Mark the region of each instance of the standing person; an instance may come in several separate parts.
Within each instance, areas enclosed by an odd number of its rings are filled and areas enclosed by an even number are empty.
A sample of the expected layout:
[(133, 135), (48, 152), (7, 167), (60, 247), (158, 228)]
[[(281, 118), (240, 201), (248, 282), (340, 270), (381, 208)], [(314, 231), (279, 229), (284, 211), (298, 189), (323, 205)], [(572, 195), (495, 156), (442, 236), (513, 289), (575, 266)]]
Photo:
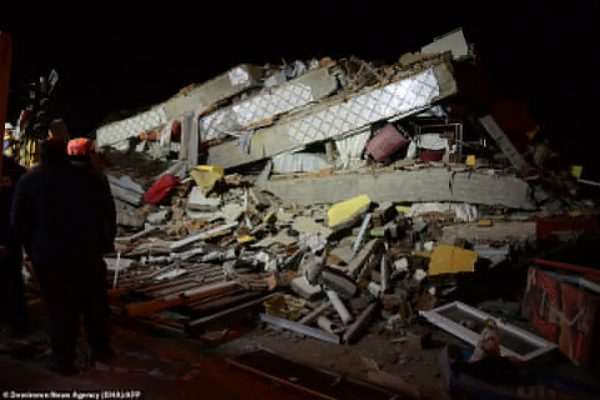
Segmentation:
[(113, 198), (110, 190), (110, 186), (106, 177), (101, 171), (99, 167), (97, 168), (92, 160), (92, 156), (94, 152), (93, 142), (86, 138), (76, 138), (70, 140), (67, 144), (67, 149), (68, 159), (71, 164), (77, 167), (83, 168), (93, 172), (103, 181), (108, 191), (108, 195), (106, 199), (109, 218), (105, 222), (104, 228), (107, 232), (107, 237), (112, 238), (107, 242), (107, 246), (103, 253), (114, 253), (114, 239), (117, 230), (116, 219), (116, 211)]
[(10, 223), (10, 215), (15, 187), (20, 178), (27, 171), (10, 157), (5, 157), (0, 178), (0, 321), (8, 323), (12, 335), (17, 336), (25, 335), (29, 328), (29, 323), (22, 271), (22, 250), (21, 245), (14, 233)]
[(50, 336), (53, 353), (48, 367), (63, 375), (71, 375), (77, 372), (75, 362), (77, 341), (81, 315), (94, 361), (104, 361), (112, 355), (108, 331), (108, 306), (106, 280), (106, 268), (102, 255), (111, 249), (115, 233), (108, 228), (114, 224), (114, 205), (106, 181), (93, 171), (71, 165), (67, 159), (65, 142), (52, 137), (42, 144), (42, 164), (22, 177), (16, 188), (12, 212), (12, 223), (33, 263), (50, 316)]

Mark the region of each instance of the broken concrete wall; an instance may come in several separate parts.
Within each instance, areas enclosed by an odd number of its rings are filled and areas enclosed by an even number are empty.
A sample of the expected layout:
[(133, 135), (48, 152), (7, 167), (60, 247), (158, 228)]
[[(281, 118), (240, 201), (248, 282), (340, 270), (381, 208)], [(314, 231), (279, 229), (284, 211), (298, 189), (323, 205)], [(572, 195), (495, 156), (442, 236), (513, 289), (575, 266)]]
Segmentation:
[(522, 170), (527, 164), (523, 156), (522, 156), (491, 115), (487, 115), (479, 119), (481, 123), (509, 160), (512, 165), (518, 170)]
[(111, 175), (107, 175), (113, 197), (118, 200), (120, 200), (138, 207), (142, 202), (142, 198), (145, 192), (143, 187), (128, 176), (116, 177)]
[(196, 114), (186, 113), (181, 117), (181, 145), (179, 151), (179, 159), (186, 162), (188, 169), (192, 168), (197, 164), (198, 158), (198, 149), (199, 139), (197, 131)]
[(447, 51), (451, 52), (454, 59), (459, 59), (469, 55), (469, 47), (461, 27), (442, 36), (435, 38), (433, 42), (421, 48), (421, 53), (425, 54), (438, 53), (443, 53)]
[(200, 110), (205, 111), (211, 106), (258, 84), (258, 80), (262, 73), (262, 68), (254, 66), (242, 64), (186, 93), (179, 94), (163, 103), (156, 106), (150, 110), (127, 119), (106, 125), (98, 129), (96, 133), (98, 147), (115, 144), (128, 138), (137, 136), (144, 132), (158, 128), (173, 119), (178, 118), (183, 114)]
[(443, 233), (439, 243), (453, 244), (458, 239), (463, 239), (472, 243), (501, 242), (532, 242), (536, 240), (537, 226), (535, 222), (505, 222), (503, 223), (496, 223), (489, 227), (472, 224), (447, 226), (443, 228)]
[(422, 110), (436, 101), (456, 93), (457, 89), (449, 64), (443, 62), (439, 64), (405, 78), (371, 90), (353, 95), (343, 101), (337, 99), (328, 102), (321, 107), (314, 107), (308, 112), (289, 120), (259, 131), (252, 138), (249, 154), (244, 154), (235, 142), (228, 142), (209, 148), (208, 164), (217, 165), (227, 168), (241, 165), (297, 149), (309, 144), (356, 133), (360, 129), (377, 121), (408, 116)]
[(480, 173), (456, 173), (441, 169), (428, 169), (419, 171), (403, 171), (377, 174), (359, 173), (338, 174), (324, 177), (272, 180), (267, 183), (266, 189), (287, 202), (303, 205), (322, 203), (333, 203), (366, 193), (376, 202), (392, 201), (397, 202), (465, 202), (475, 204), (496, 205), (519, 209), (533, 209), (534, 207), (529, 198), (529, 186), (525, 181), (511, 176), (497, 176)]
[(178, 118), (181, 114), (189, 112), (194, 112), (200, 109), (206, 110), (216, 103), (231, 97), (247, 89), (257, 86), (263, 71), (261, 67), (246, 64), (242, 64), (213, 79), (204, 83), (196, 88), (187, 93), (177, 95), (165, 102), (163, 106), (169, 119)]
[(145, 112), (139, 114), (133, 117), (106, 125), (98, 129), (96, 133), (97, 139), (97, 146), (100, 147), (117, 143), (131, 137), (135, 137), (141, 133), (158, 127), (166, 123), (168, 119), (165, 111), (163, 107), (159, 105)]
[(203, 141), (224, 137), (229, 132), (249, 129), (259, 124), (270, 124), (275, 117), (323, 98), (334, 92), (337, 87), (337, 80), (330, 68), (320, 68), (306, 73), (295, 79), (276, 87), (262, 92), (236, 104), (221, 109), (202, 118), (200, 126)]

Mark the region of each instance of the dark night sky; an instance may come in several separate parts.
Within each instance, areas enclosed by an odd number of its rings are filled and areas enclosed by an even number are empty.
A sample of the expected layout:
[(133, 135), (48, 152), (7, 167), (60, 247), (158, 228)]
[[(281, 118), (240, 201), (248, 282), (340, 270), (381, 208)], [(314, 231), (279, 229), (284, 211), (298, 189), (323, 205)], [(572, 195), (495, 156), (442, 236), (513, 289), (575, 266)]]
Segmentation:
[(403, 53), (416, 50), (438, 36), (459, 26), (463, 27), (468, 41), (475, 43), (476, 49), (499, 93), (533, 99), (540, 119), (554, 130), (598, 130), (591, 117), (580, 117), (588, 112), (593, 114), (600, 101), (598, 79), (600, 63), (595, 53), (599, 36), (600, 1), (596, 0), (573, 0), (568, 2), (532, 1), (401, 1), (355, 0), (257, 1), (235, 2), (225, 0), (210, 1), (100, 2), (93, 6), (83, 1), (67, 5), (18, 1), (0, 7), (0, 30), (12, 32), (14, 43), (11, 112), (13, 117), (20, 107), (17, 96), (18, 84), (30, 81), (54, 68), (58, 70), (70, 107), (66, 117), (72, 132), (86, 134), (111, 112), (151, 105), (166, 99), (188, 84), (209, 79), (242, 62), (262, 64), (325, 56), (340, 57), (354, 55), (370, 60), (393, 62)]

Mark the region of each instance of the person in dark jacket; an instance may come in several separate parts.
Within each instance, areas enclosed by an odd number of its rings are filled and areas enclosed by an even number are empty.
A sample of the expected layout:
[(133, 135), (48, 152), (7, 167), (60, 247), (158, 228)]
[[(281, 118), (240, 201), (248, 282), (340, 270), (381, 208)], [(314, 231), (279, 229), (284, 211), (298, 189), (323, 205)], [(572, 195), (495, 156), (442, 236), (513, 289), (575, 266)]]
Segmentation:
[[(98, 175), (99, 179), (103, 180), (104, 184), (108, 189), (107, 205), (110, 217), (106, 222), (105, 227), (108, 237), (115, 238), (117, 229), (116, 218), (111, 216), (116, 215), (115, 205), (108, 180), (99, 167), (96, 166), (92, 160), (92, 155), (96, 155), (94, 149), (93, 142), (86, 138), (78, 138), (72, 139), (67, 143), (67, 152), (69, 161), (72, 165), (89, 170)], [(108, 247), (106, 248), (105, 253), (114, 253), (114, 243), (112, 240), (107, 243)]]
[(114, 225), (115, 215), (109, 188), (105, 180), (92, 171), (71, 165), (67, 160), (66, 145), (61, 139), (47, 139), (42, 146), (42, 164), (22, 177), (16, 187), (12, 213), (12, 223), (31, 260), (49, 311), (50, 321), (50, 337), (53, 352), (49, 367), (62, 375), (70, 375), (77, 372), (75, 361), (80, 316), (82, 317), (93, 360), (102, 361), (112, 354), (109, 342), (108, 326), (108, 306), (106, 280), (106, 267), (102, 255), (113, 250), (114, 232), (110, 227)]
[(29, 325), (22, 269), (22, 251), (21, 244), (15, 235), (10, 223), (10, 216), (13, 200), (14, 189), (20, 177), (27, 171), (10, 157), (4, 157), (2, 175), (0, 179), (0, 319), (3, 323), (7, 323), (14, 336), (21, 336), (27, 333)]

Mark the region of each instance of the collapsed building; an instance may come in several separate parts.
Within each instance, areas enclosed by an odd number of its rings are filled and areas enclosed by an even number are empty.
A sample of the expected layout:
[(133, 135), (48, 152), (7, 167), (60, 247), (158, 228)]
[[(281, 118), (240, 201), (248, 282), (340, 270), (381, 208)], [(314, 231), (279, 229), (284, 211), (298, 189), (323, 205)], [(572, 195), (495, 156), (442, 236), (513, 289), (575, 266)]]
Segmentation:
[[(176, 335), (196, 335), (212, 322), (255, 309), (255, 318), (268, 325), (335, 344), (354, 344), (366, 330), (376, 326), (389, 337), (404, 337), (425, 320), (477, 347), (484, 321), (495, 317), (461, 301), (462, 290), (475, 276), (517, 265), (525, 272), (531, 266), (524, 310), (537, 330), (532, 332), (498, 318), (502, 354), (526, 362), (558, 347), (579, 366), (591, 367), (598, 348), (592, 339), (596, 331), (585, 322), (595, 316), (595, 305), (588, 309), (590, 316), (573, 322), (581, 348), (546, 326), (554, 321), (534, 292), (548, 289), (539, 281), (567, 282), (586, 304), (598, 304), (597, 271), (584, 267), (583, 277), (571, 277), (552, 254), (522, 266), (529, 254), (597, 230), (597, 204), (580, 196), (577, 175), (551, 168), (557, 155), (545, 145), (542, 131), (522, 104), (492, 97), (482, 89), (477, 59), (459, 28), (415, 52), (405, 54), (392, 66), (352, 58), (336, 60), (326, 58), (275, 66), (239, 65), (203, 84), (186, 87), (170, 99), (139, 114), (97, 128), (96, 145), (101, 148), (118, 212), (117, 254), (108, 259), (110, 291), (117, 313)], [(558, 301), (549, 306), (555, 311), (564, 304)]]

